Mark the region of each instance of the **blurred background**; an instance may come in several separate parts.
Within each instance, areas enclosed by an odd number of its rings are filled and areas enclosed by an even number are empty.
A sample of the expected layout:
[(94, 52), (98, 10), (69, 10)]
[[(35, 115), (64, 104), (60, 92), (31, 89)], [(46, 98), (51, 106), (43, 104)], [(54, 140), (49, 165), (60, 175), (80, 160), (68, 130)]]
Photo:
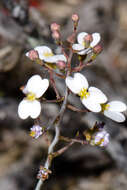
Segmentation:
[[(127, 102), (127, 7), (127, 0), (1, 0), (0, 3), (0, 190), (33, 190), (37, 182), (36, 176), (40, 165), (44, 163), (47, 153), (47, 145), (42, 137), (34, 141), (29, 135), (29, 130), (33, 123), (32, 119), (22, 120), (18, 118), (17, 109), (19, 103), (24, 96), (19, 89), (23, 85), (24, 85), (30, 76), (37, 73), (46, 78), (48, 74), (44, 72), (40, 66), (35, 64), (25, 57), (25, 53), (29, 50), (38, 45), (48, 45), (56, 51), (56, 46), (51, 37), (51, 33), (49, 27), (52, 22), (56, 22), (62, 26), (62, 33), (64, 40), (72, 31), (72, 26), (71, 17), (72, 13), (78, 13), (80, 17), (78, 32), (84, 31), (92, 33), (97, 32), (101, 33), (102, 38), (103, 52), (97, 58), (93, 65), (87, 68), (82, 72), (87, 77), (90, 84), (96, 86), (109, 96), (110, 100), (116, 99)], [(68, 111), (65, 114), (61, 129), (61, 133), (66, 136), (74, 136), (77, 130), (82, 130), (93, 125), (97, 121), (102, 121), (106, 122), (106, 128), (110, 134), (110, 144), (106, 149), (95, 147), (76, 144), (72, 146), (69, 150), (59, 157), (54, 160), (51, 169), (53, 173), (49, 179), (45, 183), (42, 189), (49, 190), (127, 190), (127, 122), (118, 124), (106, 118), (99, 114), (80, 114)], [(53, 118), (58, 111), (59, 107), (54, 104), (43, 104), (42, 113), (42, 120), (45, 126), (49, 120)], [(69, 101), (82, 108), (77, 97), (72, 96)], [(63, 81), (57, 80), (59, 91), (62, 92), (64, 85)], [(53, 90), (49, 89), (46, 95), (50, 99), (54, 98)], [(53, 130), (51, 136), (53, 135)]]

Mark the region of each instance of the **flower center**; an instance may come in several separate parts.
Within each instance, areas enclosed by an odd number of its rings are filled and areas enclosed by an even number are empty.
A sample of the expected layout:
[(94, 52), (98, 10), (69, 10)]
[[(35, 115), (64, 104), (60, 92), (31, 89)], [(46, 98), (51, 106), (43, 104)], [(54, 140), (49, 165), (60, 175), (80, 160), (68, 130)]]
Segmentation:
[(46, 57), (50, 57), (53, 56), (53, 53), (49, 52), (51, 53), (47, 52), (45, 52), (42, 54)]
[(30, 134), (31, 137), (35, 137), (36, 133), (35, 131), (31, 131)]
[(104, 138), (101, 138), (100, 141), (96, 142), (95, 145), (99, 146), (100, 145), (104, 142)]
[(82, 44), (84, 47), (85, 48), (90, 48), (90, 43), (88, 42), (83, 41)]
[(108, 104), (101, 104), (102, 110), (103, 113), (104, 111), (109, 109), (110, 105)]
[(87, 98), (88, 98), (90, 94), (87, 90), (88, 89), (82, 88), (78, 95), (82, 98), (80, 99)]
[(36, 98), (35, 94), (33, 93), (28, 93), (27, 95), (27, 99), (30, 101), (34, 101)]

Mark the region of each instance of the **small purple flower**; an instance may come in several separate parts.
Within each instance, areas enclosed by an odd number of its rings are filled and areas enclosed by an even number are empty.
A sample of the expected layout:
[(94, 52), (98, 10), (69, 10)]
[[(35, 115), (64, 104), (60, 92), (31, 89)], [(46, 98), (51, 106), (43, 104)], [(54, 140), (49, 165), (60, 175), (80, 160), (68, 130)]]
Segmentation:
[(40, 166), (40, 168), (39, 172), (37, 176), (37, 178), (43, 180), (43, 181), (47, 179), (48, 179), (49, 175), (51, 172), (49, 169), (45, 168), (42, 166)]
[(108, 145), (109, 141), (109, 133), (108, 133), (104, 130), (100, 130), (99, 133), (98, 131), (94, 137), (94, 142), (92, 142), (96, 145), (100, 145), (98, 146), (104, 147)]
[(31, 130), (30, 135), (31, 136), (36, 139), (40, 136), (42, 135), (42, 127), (41, 127), (38, 125), (33, 125), (33, 127), (29, 130)]

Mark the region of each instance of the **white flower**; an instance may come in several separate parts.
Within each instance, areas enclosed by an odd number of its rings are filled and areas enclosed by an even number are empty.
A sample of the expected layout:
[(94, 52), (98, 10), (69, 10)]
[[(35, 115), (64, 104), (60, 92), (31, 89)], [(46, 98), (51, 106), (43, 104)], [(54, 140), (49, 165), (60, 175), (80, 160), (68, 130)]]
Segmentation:
[(106, 102), (107, 100), (107, 98), (102, 91), (95, 87), (89, 87), (88, 89), (88, 83), (87, 79), (83, 75), (79, 73), (75, 73), (74, 76), (74, 78), (70, 76), (67, 77), (65, 81), (68, 88), (75, 94), (79, 95), (81, 100), (82, 104), (86, 106), (90, 111), (95, 112), (100, 112), (101, 110), (102, 109), (100, 104), (102, 104)]
[(99, 33), (93, 33), (92, 35), (92, 39), (94, 39), (90, 42), (89, 47), (86, 47), (85, 38), (88, 34), (89, 33), (83, 32), (82, 32), (78, 34), (77, 39), (78, 43), (77, 44), (73, 44), (72, 49), (78, 53), (79, 55), (83, 55), (91, 52), (91, 48), (95, 47), (100, 41), (101, 39), (101, 37)]
[(113, 120), (117, 122), (123, 122), (125, 121), (125, 117), (121, 112), (125, 111), (127, 108), (127, 107), (123, 102), (119, 101), (112, 101), (106, 104), (102, 104), (102, 111), (104, 115)]
[(30, 117), (34, 119), (38, 117), (40, 115), (41, 109), (41, 105), (39, 101), (37, 99), (41, 97), (45, 92), (47, 89), (49, 85), (49, 83), (48, 79), (43, 79), (38, 75), (33, 75), (28, 81), (24, 89), (23, 88), (23, 93), (26, 94), (26, 98), (23, 99), (20, 103), (18, 107), (18, 112), (19, 116), (21, 119), (25, 119), (30, 116)]
[[(62, 54), (56, 55), (54, 55), (52, 51), (49, 47), (45, 46), (38, 46), (33, 49), (36, 50), (38, 52), (39, 58), (40, 59), (48, 63), (55, 63), (59, 61), (63, 61), (66, 62), (67, 61), (66, 57)], [(27, 52), (26, 55), (27, 56), (29, 57), (29, 52)]]

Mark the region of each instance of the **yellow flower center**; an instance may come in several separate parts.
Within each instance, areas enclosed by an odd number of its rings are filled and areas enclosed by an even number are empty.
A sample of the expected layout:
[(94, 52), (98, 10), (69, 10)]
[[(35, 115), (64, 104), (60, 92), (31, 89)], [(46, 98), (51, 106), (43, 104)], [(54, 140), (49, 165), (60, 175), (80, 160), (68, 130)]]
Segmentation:
[(45, 52), (42, 54), (46, 57), (50, 57), (54, 55), (53, 53)]
[(34, 137), (36, 133), (35, 131), (31, 131), (30, 134), (31, 137)]
[(27, 99), (30, 101), (34, 101), (36, 98), (35, 94), (33, 93), (28, 93), (27, 95)]
[(90, 94), (87, 90), (88, 89), (82, 88), (78, 95), (82, 98), (80, 99), (87, 98), (88, 98)]
[(101, 104), (102, 110), (103, 113), (104, 111), (109, 109), (110, 105), (108, 104)]
[(87, 42), (83, 41), (82, 44), (84, 47), (85, 48), (90, 48), (90, 43), (85, 43)]

